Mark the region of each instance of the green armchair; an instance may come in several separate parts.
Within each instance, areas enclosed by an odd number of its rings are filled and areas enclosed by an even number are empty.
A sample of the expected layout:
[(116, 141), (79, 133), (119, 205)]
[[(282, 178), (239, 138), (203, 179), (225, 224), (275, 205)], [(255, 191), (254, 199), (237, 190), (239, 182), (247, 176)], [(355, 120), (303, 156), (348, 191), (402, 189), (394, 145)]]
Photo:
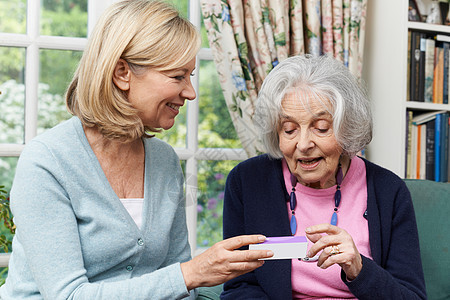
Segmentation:
[(450, 299), (450, 252), (449, 254), (450, 242), (450, 183), (446, 183), (423, 180), (404, 179), (410, 191), (414, 205), (419, 236), (421, 255), (428, 299), (433, 300)]

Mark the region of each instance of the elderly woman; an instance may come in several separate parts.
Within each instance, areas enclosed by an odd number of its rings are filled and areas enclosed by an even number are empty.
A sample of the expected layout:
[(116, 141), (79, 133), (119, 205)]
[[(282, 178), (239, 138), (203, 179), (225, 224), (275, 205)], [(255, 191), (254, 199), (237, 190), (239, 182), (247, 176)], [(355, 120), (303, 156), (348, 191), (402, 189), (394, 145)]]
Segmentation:
[(285, 59), (267, 76), (260, 91), (255, 118), (260, 127), (261, 137), (268, 153), (242, 162), (231, 171), (227, 179), (224, 209), (224, 238), (245, 234), (259, 233), (268, 236), (305, 236), (309, 239), (307, 257), (302, 259), (267, 261), (261, 268), (231, 280), (224, 285), (223, 299), (415, 299), (426, 299), (415, 217), (410, 195), (403, 181), (391, 172), (355, 155), (372, 140), (372, 122), (367, 95), (341, 63), (328, 56), (316, 57), (304, 56)]
[(216, 285), (263, 265), (259, 259), (271, 256), (267, 251), (232, 251), (235, 249), (264, 239), (262, 235), (243, 236), (221, 241), (202, 254), (192, 259), (187, 233), (183, 189), (183, 176), (177, 155), (169, 145), (153, 136), (152, 132), (172, 128), (175, 119), (186, 100), (193, 100), (196, 96), (190, 77), (196, 65), (195, 58), (200, 45), (199, 34), (191, 23), (180, 17), (177, 11), (163, 1), (128, 0), (118, 2), (105, 11), (94, 30), (67, 93), (67, 107), (74, 117), (37, 137), (26, 145), (19, 160), (11, 193), (11, 205), (17, 227), (6, 283), (0, 289), (0, 298), (4, 300), (35, 299), (167, 299), (196, 298), (197, 287)]

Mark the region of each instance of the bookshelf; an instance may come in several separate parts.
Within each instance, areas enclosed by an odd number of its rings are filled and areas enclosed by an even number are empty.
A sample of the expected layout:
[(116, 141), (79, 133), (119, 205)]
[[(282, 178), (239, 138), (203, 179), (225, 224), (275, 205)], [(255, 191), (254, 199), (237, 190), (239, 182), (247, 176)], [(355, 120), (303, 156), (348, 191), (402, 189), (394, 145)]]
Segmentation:
[[(442, 37), (450, 37), (450, 26), (429, 24), (425, 23), (407, 21), (408, 37), (408, 50), (409, 58), (407, 62), (407, 80), (408, 86), (405, 107), (406, 112), (405, 145), (405, 169), (404, 174), (405, 178), (426, 179), (447, 182), (449, 166), (448, 162), (449, 154), (448, 129), (448, 114), (450, 110), (448, 91), (449, 82), (448, 77), (450, 44), (448, 39)], [(440, 112), (426, 121), (421, 122), (417, 118), (438, 111)]]
[[(408, 52), (410, 57), (414, 55), (414, 48), (415, 39), (420, 40), (420, 58), (415, 61), (414, 57), (407, 60), (407, 80), (408, 85), (405, 109), (409, 114), (405, 121), (410, 123), (405, 126), (405, 163), (404, 178), (427, 179), (448, 182), (448, 146), (448, 115), (444, 112), (450, 112), (448, 92), (449, 51), (450, 43), (445, 43), (433, 38), (439, 35), (450, 36), (450, 26), (407, 21), (408, 35)], [(419, 125), (411, 125), (411, 118), (435, 111), (440, 111), (444, 113), (439, 116), (439, 120), (432, 120)], [(430, 87), (427, 103), (426, 80), (426, 59), (432, 62), (428, 67), (435, 76), (427, 83)], [(415, 86), (422, 92), (421, 97), (417, 92), (413, 95)], [(420, 72), (414, 77), (412, 68), (416, 72)], [(440, 91), (441, 95), (436, 94), (436, 90)], [(433, 44), (428, 50), (429, 42)], [(439, 76), (442, 80), (438, 83)], [(442, 65), (440, 71), (438, 65)], [(432, 102), (441, 102), (440, 104)], [(421, 78), (416, 80), (413, 78)]]
[(450, 112), (450, 105), (412, 101), (408, 101), (408, 63), (408, 31), (412, 30), (430, 33), (441, 33), (450, 36), (450, 26), (438, 25), (408, 21), (408, 0), (395, 1), (385, 0), (368, 1), (368, 8), (364, 51), (364, 59), (363, 78), (367, 85), (372, 103), (372, 108), (374, 120), (374, 133), (373, 140), (368, 147), (366, 154), (368, 159), (391, 170), (401, 177), (405, 179), (406, 153), (406, 129), (407, 111), (413, 111), (417, 113), (442, 110)]

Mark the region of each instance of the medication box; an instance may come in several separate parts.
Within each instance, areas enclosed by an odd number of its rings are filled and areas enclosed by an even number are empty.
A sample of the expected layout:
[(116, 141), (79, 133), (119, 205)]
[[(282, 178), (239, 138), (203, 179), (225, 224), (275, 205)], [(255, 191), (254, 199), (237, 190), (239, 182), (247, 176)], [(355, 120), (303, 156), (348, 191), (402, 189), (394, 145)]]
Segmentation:
[(307, 249), (308, 242), (305, 236), (288, 236), (284, 237), (267, 237), (263, 243), (249, 245), (249, 250), (270, 250), (274, 252), (274, 256), (270, 258), (267, 258), (267, 260), (280, 259), (285, 259), (302, 258), (306, 257)]

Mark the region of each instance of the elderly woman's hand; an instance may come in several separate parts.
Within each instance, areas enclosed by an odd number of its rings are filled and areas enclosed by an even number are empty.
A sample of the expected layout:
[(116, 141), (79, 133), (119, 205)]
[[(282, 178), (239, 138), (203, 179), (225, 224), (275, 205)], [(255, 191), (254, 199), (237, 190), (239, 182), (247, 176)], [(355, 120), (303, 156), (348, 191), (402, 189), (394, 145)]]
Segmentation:
[[(328, 224), (318, 224), (305, 229), (307, 238), (315, 244), (310, 249), (308, 253), (308, 257), (314, 257), (319, 251), (323, 250), (318, 259), (317, 265), (322, 268), (325, 269), (334, 264), (338, 264), (343, 270), (349, 280), (354, 280), (360, 272), (362, 268), (362, 259), (360, 254), (354, 243), (353, 239), (348, 232), (341, 228)], [(326, 236), (322, 234), (326, 232)]]
[(230, 238), (219, 242), (214, 245), (201, 254), (197, 256), (190, 261), (181, 264), (181, 268), (184, 278), (188, 290), (201, 286), (212, 286), (221, 284), (240, 275), (247, 273), (263, 265), (264, 261), (258, 259), (268, 258), (273, 256), (273, 252), (265, 250), (236, 250), (240, 247), (263, 242), (266, 238), (261, 235), (243, 235)]

